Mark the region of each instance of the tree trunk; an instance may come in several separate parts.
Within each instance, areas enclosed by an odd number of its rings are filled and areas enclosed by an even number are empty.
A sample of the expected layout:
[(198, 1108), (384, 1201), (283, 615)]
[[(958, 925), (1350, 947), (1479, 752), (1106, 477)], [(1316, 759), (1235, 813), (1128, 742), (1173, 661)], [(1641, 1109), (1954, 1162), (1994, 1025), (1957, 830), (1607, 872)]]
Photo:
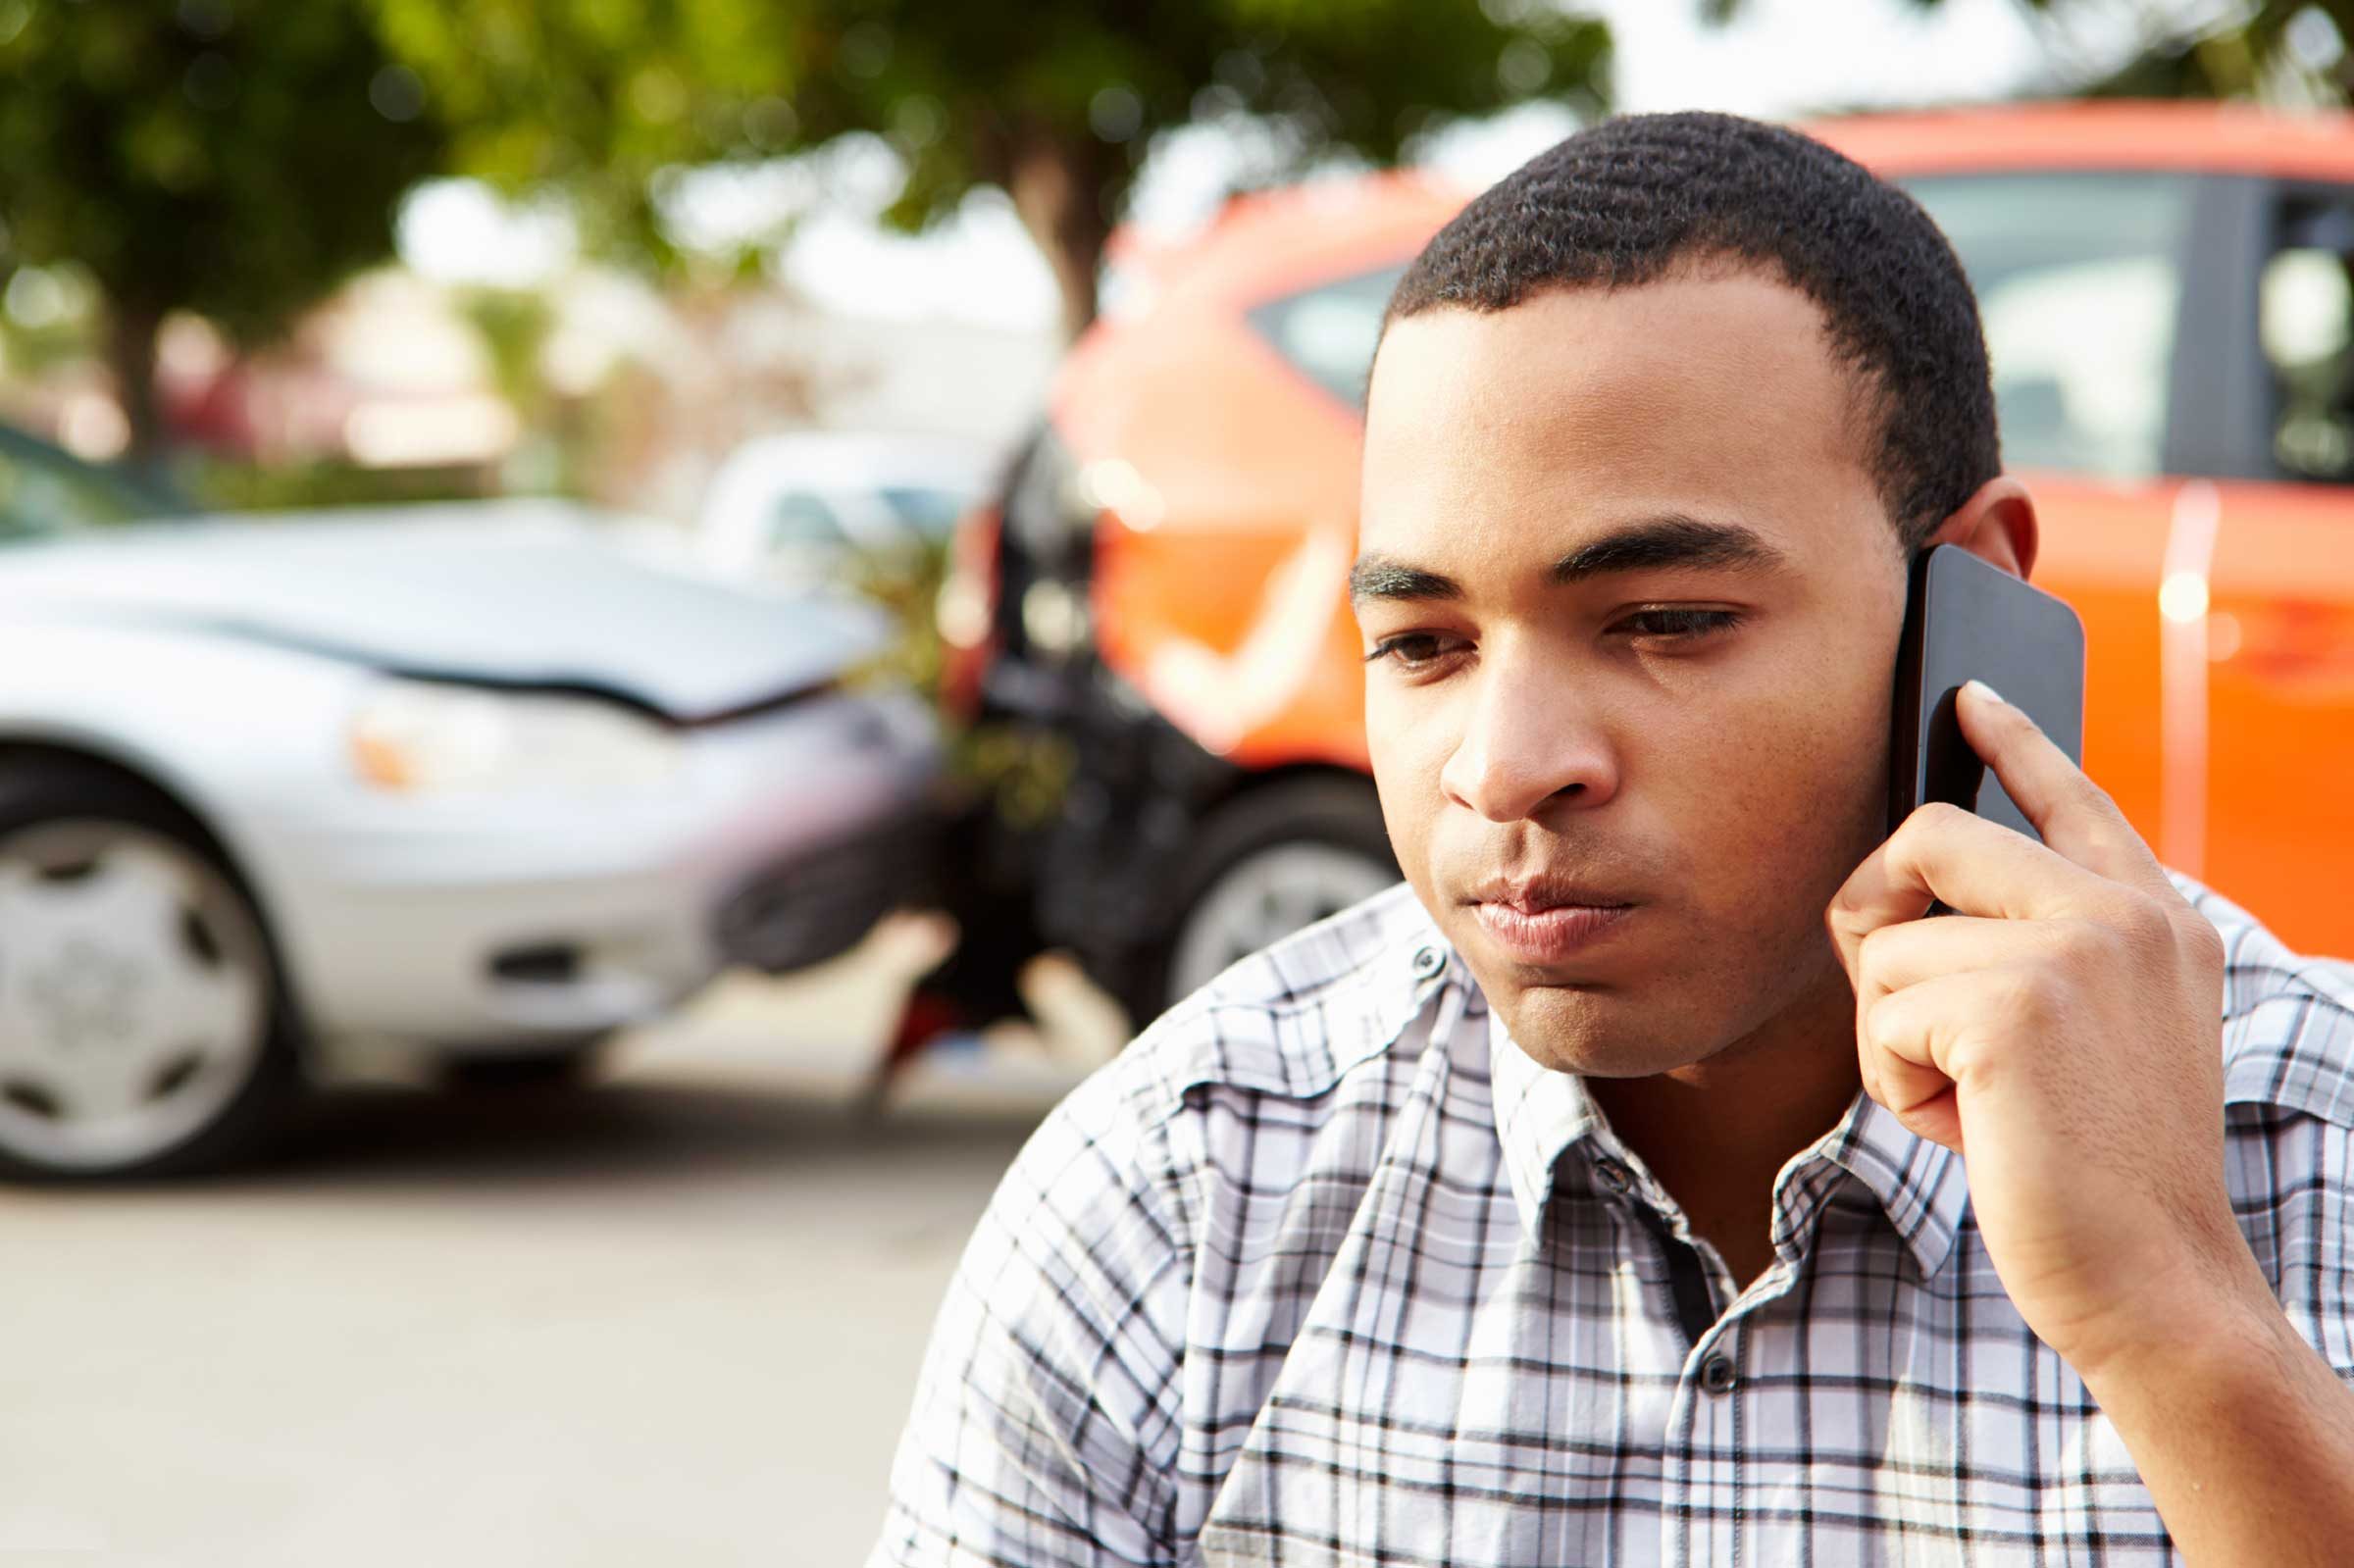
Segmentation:
[(165, 437), (155, 384), (157, 337), (163, 315), (162, 310), (118, 297), (110, 302), (107, 355), (119, 401), (129, 429), (128, 462), (145, 470), (159, 470), (165, 453)]
[(1075, 339), (1095, 319), (1098, 307), (1098, 277), (1111, 227), (1106, 209), (1106, 186), (1119, 170), (1116, 154), (1091, 136), (1027, 127), (1015, 132), (1007, 152), (1007, 189), (1019, 218), (1052, 269), (1062, 301), (1062, 325), (1066, 340)]

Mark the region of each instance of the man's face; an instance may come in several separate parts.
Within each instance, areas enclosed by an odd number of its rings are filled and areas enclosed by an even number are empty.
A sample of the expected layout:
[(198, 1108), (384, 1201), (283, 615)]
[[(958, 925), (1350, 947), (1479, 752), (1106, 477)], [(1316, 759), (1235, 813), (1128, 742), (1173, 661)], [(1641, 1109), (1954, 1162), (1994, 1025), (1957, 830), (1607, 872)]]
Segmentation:
[(1375, 777), (1400, 865), (1525, 1050), (1550, 1066), (1612, 1078), (1686, 1067), (1801, 1015), (1817, 1018), (1846, 994), (1821, 920), (1829, 896), (1881, 835), (1892, 670), (1906, 588), (1902, 553), (1866, 466), (1868, 428), (1811, 300), (1764, 275), (1718, 269), (1621, 290), (1557, 289), (1491, 315), (1444, 308), (1392, 323), (1370, 379), (1356, 605), (1367, 665), (1367, 722)]

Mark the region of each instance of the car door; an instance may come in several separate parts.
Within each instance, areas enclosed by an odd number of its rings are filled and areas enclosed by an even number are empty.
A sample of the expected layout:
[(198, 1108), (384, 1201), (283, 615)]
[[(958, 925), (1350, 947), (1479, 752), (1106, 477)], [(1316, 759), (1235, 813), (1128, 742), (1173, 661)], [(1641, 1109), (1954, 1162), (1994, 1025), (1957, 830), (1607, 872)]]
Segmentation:
[(2301, 950), (2343, 955), (2354, 949), (2354, 183), (2241, 181), (2248, 239), (2226, 278), (2233, 336), (2217, 378), (2250, 384), (2237, 418), (2218, 418), (2217, 429), (2243, 442), (2216, 486), (2212, 555), (2204, 562), (2184, 554), (2168, 584), (2167, 635), (2185, 645), (2180, 666), (2203, 674), (2207, 714), (2205, 855), (2201, 874)]

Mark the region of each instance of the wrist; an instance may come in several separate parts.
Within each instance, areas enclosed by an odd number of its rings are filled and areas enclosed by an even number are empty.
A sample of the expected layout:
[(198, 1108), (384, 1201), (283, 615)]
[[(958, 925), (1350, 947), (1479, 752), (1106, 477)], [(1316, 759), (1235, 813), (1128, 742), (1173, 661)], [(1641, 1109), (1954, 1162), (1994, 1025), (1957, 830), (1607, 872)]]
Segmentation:
[(2076, 1355), (2065, 1355), (2101, 1407), (2116, 1417), (2134, 1404), (2157, 1398), (2176, 1410), (2187, 1397), (2203, 1404), (2231, 1397), (2237, 1390), (2277, 1377), (2284, 1348), (2304, 1346), (2251, 1256), (2247, 1269), (2201, 1291), (2152, 1290), (2148, 1296), (2160, 1305), (2138, 1318), (2109, 1324)]

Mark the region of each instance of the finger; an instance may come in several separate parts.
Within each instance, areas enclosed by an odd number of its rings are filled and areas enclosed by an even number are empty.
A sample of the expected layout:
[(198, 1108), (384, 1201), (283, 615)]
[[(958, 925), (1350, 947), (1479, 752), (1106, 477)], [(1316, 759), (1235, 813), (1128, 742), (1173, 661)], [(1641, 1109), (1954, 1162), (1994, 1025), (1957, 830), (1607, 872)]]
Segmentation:
[(1948, 804), (1934, 803), (1918, 808), (1886, 841), (1867, 856), (1833, 897), (1824, 917), (1853, 983), (1858, 981), (1860, 949), (1865, 938), (1876, 930), (1922, 916), (1939, 899), (1961, 914), (2006, 920), (2034, 920), (2076, 915), (2098, 907), (2105, 891), (2116, 892), (2104, 879), (2024, 835)]
[(1957, 712), (1966, 740), (1998, 777), (2005, 790), (2051, 848), (2077, 865), (2126, 885), (2154, 891), (2160, 885), (2172, 888), (2154, 855), (2112, 801), (2022, 710), (2006, 701), (1981, 682), (1966, 683), (1957, 698)]
[(1886, 994), (1863, 1014), (1859, 1028), (1859, 1058), (1869, 1063), (1864, 1075), (1873, 1097), (1917, 1135), (1962, 1152), (1963, 1143), (1958, 1097), (1959, 1064), (1972, 1020), (1984, 1002), (1990, 972), (1980, 971), (1941, 977)]
[(1868, 934), (1862, 942), (1856, 986), (1861, 1006), (1868, 1008), (1879, 996), (1948, 975), (2043, 960), (2061, 946), (2064, 931), (2060, 923), (2049, 921), (2017, 921), (1958, 915), (1934, 920), (1918, 920), (1881, 927)]

